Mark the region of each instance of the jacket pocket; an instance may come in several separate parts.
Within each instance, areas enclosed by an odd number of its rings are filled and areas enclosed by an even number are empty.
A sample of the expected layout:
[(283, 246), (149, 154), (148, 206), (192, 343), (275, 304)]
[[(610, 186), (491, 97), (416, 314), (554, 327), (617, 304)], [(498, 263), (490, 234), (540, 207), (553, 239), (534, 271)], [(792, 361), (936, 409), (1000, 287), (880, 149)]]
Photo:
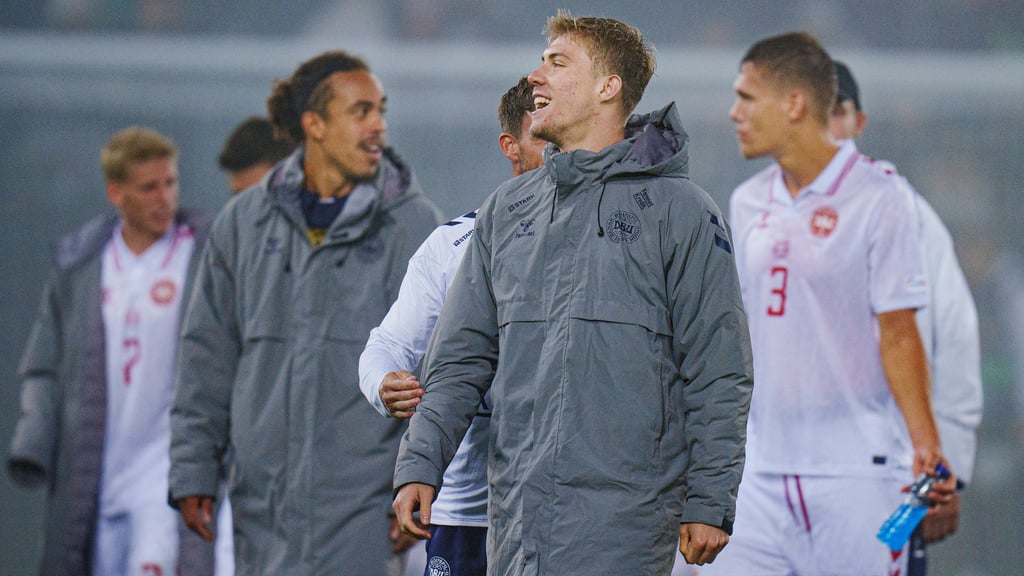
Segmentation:
[(503, 328), (510, 323), (515, 322), (545, 322), (545, 318), (542, 303), (538, 301), (510, 301), (497, 304), (497, 322), (499, 328)]
[(586, 301), (582, 300), (575, 302), (572, 307), (571, 317), (576, 319), (623, 324), (631, 324), (641, 326), (651, 333), (666, 336), (672, 336), (671, 324), (667, 310), (656, 306), (612, 300), (593, 299)]

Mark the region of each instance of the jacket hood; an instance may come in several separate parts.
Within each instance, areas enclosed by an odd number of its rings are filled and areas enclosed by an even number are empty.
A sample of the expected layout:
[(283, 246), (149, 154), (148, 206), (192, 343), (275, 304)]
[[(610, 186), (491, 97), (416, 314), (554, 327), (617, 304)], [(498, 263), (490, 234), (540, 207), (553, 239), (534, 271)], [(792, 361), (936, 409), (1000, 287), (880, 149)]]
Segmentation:
[[(340, 234), (342, 229), (347, 229), (346, 237), (359, 237), (373, 219), (366, 217), (376, 211), (386, 211), (415, 197), (422, 196), (423, 192), (410, 167), (398, 153), (390, 147), (385, 147), (379, 170), (372, 183), (373, 192), (369, 193), (365, 187), (357, 187), (349, 195), (338, 222), (332, 229), (331, 235)], [(266, 175), (261, 183), (267, 190), (269, 200), (285, 212), (298, 227), (304, 222), (299, 201), (299, 196), (305, 177), (303, 165), (305, 145), (298, 147), (290, 156), (283, 160)], [(353, 226), (361, 230), (352, 230)]]
[[(62, 269), (72, 269), (88, 261), (101, 252), (112, 234), (119, 220), (117, 215), (109, 214), (95, 217), (87, 222), (76, 231), (63, 237), (57, 242), (56, 259), (57, 266)], [(196, 235), (197, 243), (203, 240), (206, 230), (211, 221), (209, 217), (200, 211), (182, 207), (175, 215), (175, 225), (188, 224)]]
[(596, 181), (603, 181), (611, 178), (634, 175), (688, 177), (688, 136), (683, 129), (675, 101), (659, 110), (641, 115), (633, 114), (625, 125), (625, 139), (597, 152), (578, 150), (563, 155), (550, 144), (545, 152), (546, 168), (555, 181), (566, 180), (566, 169), (578, 171), (580, 175)]

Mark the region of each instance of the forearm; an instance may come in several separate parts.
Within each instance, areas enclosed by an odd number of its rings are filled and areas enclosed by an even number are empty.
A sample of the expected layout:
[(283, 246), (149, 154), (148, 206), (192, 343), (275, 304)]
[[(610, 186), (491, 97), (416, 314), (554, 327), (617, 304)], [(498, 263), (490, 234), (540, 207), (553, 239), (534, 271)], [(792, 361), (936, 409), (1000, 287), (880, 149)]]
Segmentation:
[(925, 351), (911, 310), (907, 309), (879, 314), (880, 338), (880, 352), (890, 391), (904, 418), (915, 452), (915, 474), (933, 467), (942, 454), (940, 438), (931, 406), (929, 372)]

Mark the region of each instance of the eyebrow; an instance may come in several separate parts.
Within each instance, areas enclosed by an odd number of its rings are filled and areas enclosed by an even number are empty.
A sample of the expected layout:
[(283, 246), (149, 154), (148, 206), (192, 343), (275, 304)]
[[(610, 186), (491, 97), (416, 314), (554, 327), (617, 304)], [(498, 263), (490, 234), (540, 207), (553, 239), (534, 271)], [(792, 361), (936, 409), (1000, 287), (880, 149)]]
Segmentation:
[(369, 99), (358, 100), (351, 105), (350, 105), (349, 109), (352, 109), (366, 107), (384, 107), (387, 103), (387, 96), (383, 95), (379, 103)]
[(541, 58), (542, 62), (546, 61), (551, 60), (557, 57), (561, 57), (572, 60), (565, 53), (556, 51), (551, 51), (545, 50), (542, 54)]

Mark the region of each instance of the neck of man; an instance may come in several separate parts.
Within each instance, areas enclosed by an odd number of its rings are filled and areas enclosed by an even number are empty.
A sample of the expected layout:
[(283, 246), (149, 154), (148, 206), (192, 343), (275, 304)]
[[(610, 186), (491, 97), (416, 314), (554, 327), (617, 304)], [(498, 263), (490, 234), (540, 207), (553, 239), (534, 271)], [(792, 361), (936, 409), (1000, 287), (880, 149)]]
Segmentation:
[(571, 152), (575, 150), (584, 150), (592, 152), (598, 152), (624, 139), (625, 135), (624, 121), (618, 118), (603, 118), (599, 116), (594, 118), (593, 122), (589, 123), (577, 134), (569, 134), (561, 143), (557, 143), (559, 148), (563, 152)]
[(140, 255), (159, 240), (163, 233), (157, 234), (131, 226), (128, 222), (122, 219), (121, 231), (122, 237), (126, 245), (131, 252), (136, 255)]
[(350, 193), (355, 187), (355, 182), (342, 173), (333, 163), (329, 162), (325, 154), (317, 147), (307, 147), (304, 163), (305, 188), (323, 198), (338, 198), (343, 197)]
[(798, 192), (811, 184), (824, 170), (837, 153), (839, 148), (829, 134), (827, 128), (804, 131), (786, 139), (786, 145), (783, 151), (775, 155), (775, 159), (781, 168), (785, 185), (792, 198), (796, 198)]

